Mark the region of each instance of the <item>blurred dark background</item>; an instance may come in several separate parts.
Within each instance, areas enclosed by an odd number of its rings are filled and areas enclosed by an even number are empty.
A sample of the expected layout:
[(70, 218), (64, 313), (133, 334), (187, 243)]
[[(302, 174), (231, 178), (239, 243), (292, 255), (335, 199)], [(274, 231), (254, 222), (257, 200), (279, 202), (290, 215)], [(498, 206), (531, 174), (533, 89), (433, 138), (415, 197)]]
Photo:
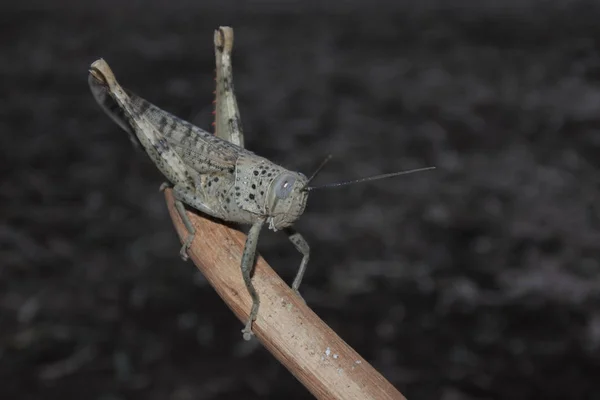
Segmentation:
[[(598, 205), (600, 169), (600, 1), (442, 1), (234, 2), (230, 1), (130, 2), (107, 0), (95, 2), (3, 2), (0, 11), (0, 200), (0, 399), (305, 399), (311, 395), (256, 342), (241, 341), (240, 324), (190, 263), (179, 260), (179, 245), (158, 187), (163, 180), (144, 153), (134, 151), (127, 137), (97, 106), (87, 88), (87, 67), (100, 56), (108, 61), (121, 83), (158, 105), (205, 128), (210, 127), (214, 61), (212, 35), (219, 24), (235, 27), (234, 75), (248, 149), (308, 175), (330, 151), (336, 157), (317, 179), (321, 183), (435, 164), (437, 171), (312, 194), (298, 227), (312, 245), (312, 257), (302, 290), (310, 306), (410, 399), (593, 399), (600, 391), (600, 226)], [(289, 283), (301, 258), (284, 236), (270, 232), (261, 236), (260, 251)]]

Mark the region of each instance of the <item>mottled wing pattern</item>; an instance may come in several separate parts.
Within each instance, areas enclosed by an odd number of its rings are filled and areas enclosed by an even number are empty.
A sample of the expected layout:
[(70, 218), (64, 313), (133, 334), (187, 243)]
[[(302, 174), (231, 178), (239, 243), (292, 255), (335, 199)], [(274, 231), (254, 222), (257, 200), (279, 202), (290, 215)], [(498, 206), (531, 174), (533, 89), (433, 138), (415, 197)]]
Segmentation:
[(227, 141), (222, 140), (214, 135), (156, 106), (144, 99), (128, 91), (134, 110), (151, 122), (162, 134), (168, 143), (180, 156), (186, 165), (201, 174), (220, 172), (231, 172), (235, 165), (239, 153), (246, 151)]
[[(135, 133), (141, 123), (148, 125), (142, 137), (150, 137), (155, 142), (152, 146), (157, 148), (162, 159), (166, 158), (165, 152), (167, 147), (172, 150), (185, 166), (201, 174), (225, 172), (229, 173), (233, 171), (238, 153), (244, 150), (227, 141), (221, 140), (213, 135), (163, 110), (132, 92), (121, 87), (114, 81), (113, 89), (103, 81), (104, 78), (99, 79), (90, 73), (89, 82), (93, 93), (97, 101), (108, 115), (127, 132), (134, 142), (140, 143), (140, 138)], [(109, 76), (113, 76), (107, 64), (103, 60), (96, 63), (96, 69), (99, 65)], [(118, 95), (117, 90), (121, 91), (122, 95)]]

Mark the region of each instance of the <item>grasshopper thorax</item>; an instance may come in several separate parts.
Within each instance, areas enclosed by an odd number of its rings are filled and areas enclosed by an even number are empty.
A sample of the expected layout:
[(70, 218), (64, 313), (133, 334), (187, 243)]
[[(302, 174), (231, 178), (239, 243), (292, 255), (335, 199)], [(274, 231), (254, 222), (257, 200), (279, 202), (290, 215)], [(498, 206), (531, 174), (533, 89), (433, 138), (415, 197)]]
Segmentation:
[(256, 216), (266, 218), (270, 228), (274, 230), (279, 230), (293, 224), (300, 216), (304, 210), (306, 204), (308, 192), (304, 188), (307, 183), (307, 179), (303, 174), (290, 171), (264, 158), (248, 152), (240, 153), (236, 161), (235, 174), (235, 183), (232, 189), (232, 197), (234, 197), (239, 208)]

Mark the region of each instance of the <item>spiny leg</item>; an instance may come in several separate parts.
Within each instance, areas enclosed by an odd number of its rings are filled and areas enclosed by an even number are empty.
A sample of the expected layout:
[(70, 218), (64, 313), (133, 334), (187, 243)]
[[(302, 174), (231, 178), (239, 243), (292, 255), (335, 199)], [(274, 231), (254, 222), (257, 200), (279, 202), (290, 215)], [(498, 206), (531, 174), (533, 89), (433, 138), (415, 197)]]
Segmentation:
[(243, 148), (244, 146), (244, 139), (240, 115), (234, 90), (232, 71), (231, 55), (233, 44), (233, 29), (229, 27), (219, 27), (214, 34), (214, 39), (216, 66), (215, 132), (217, 137), (228, 141)]
[(254, 334), (252, 331), (252, 323), (256, 319), (259, 307), (260, 300), (251, 280), (251, 274), (255, 263), (256, 251), (259, 235), (265, 220), (260, 220), (252, 225), (248, 233), (242, 258), (241, 266), (244, 282), (251, 297), (253, 302), (250, 314), (242, 333), (245, 340), (250, 340)]
[[(165, 138), (164, 127), (159, 124), (151, 117), (151, 113), (163, 115), (166, 113), (141, 99), (134, 101), (118, 83), (112, 71), (106, 62), (101, 59), (93, 63), (90, 70), (89, 83), (97, 100), (115, 121), (126, 128), (125, 122), (129, 123), (140, 142), (154, 162), (169, 181), (175, 183), (175, 188), (187, 188), (189, 192), (195, 187), (195, 183), (186, 165), (180, 156)], [(175, 189), (176, 198), (175, 205), (185, 226), (189, 233), (180, 252), (183, 259), (187, 261), (187, 253), (195, 234), (195, 230), (185, 211), (181, 198), (176, 197), (178, 193)], [(139, 105), (140, 100), (144, 102), (145, 106), (142, 111)], [(169, 184), (162, 184), (159, 190), (164, 190)], [(114, 100), (109, 102), (109, 96)], [(125, 129), (131, 133), (130, 129)]]
[[(108, 64), (102, 58), (91, 64), (89, 82), (97, 101), (102, 102), (104, 108), (119, 124), (127, 122), (154, 163), (170, 182), (187, 185), (193, 187), (194, 183), (184, 162), (180, 156), (164, 137), (164, 129), (150, 115), (148, 109), (142, 110), (137, 102), (132, 101), (125, 89), (120, 86)], [(115, 102), (108, 102), (107, 96), (111, 97)], [(164, 111), (155, 110), (151, 113), (159, 113)], [(116, 107), (116, 109), (108, 108), (104, 107)]]
[(310, 254), (310, 248), (308, 244), (301, 234), (296, 231), (292, 228), (287, 228), (284, 230), (289, 239), (295, 247), (303, 256), (301, 263), (295, 278), (293, 282), (292, 287), (293, 290), (301, 299), (302, 297), (299, 292), (299, 287), (302, 281), (309, 260)]

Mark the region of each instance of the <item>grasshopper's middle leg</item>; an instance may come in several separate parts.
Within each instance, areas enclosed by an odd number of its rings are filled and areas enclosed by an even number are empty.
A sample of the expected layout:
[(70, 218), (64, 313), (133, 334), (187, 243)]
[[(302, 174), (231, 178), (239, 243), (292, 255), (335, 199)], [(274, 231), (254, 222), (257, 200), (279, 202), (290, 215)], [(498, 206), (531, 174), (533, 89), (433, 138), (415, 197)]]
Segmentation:
[[(196, 192), (187, 188), (182, 185), (174, 185), (173, 190), (175, 201), (175, 206), (188, 233), (179, 253), (184, 261), (188, 259), (188, 255), (187, 252), (191, 245), (195, 237), (196, 231), (186, 212), (184, 203), (204, 213), (217, 218), (222, 218), (221, 216), (206, 206)], [(161, 185), (161, 190), (164, 190), (165, 184)]]
[(308, 244), (301, 234), (296, 231), (292, 228), (286, 228), (285, 233), (287, 234), (289, 239), (295, 247), (303, 256), (301, 263), (295, 278), (293, 282), (292, 287), (293, 290), (301, 299), (302, 297), (299, 292), (299, 287), (302, 281), (309, 260), (310, 254), (310, 248)]
[(260, 303), (259, 297), (252, 283), (251, 274), (255, 263), (256, 255), (256, 251), (259, 235), (265, 220), (260, 220), (253, 224), (248, 233), (242, 258), (241, 266), (244, 282), (251, 297), (253, 302), (250, 314), (242, 333), (245, 340), (250, 340), (253, 334), (252, 330), (252, 323), (256, 319)]
[[(186, 262), (189, 257), (187, 252), (195, 236), (196, 231), (193, 225), (186, 212), (185, 207), (181, 200), (175, 199), (174, 202), (177, 211), (188, 233), (188, 235), (181, 248), (180, 253), (181, 258)], [(163, 191), (173, 185), (169, 184), (171, 183), (163, 182), (158, 190)]]

